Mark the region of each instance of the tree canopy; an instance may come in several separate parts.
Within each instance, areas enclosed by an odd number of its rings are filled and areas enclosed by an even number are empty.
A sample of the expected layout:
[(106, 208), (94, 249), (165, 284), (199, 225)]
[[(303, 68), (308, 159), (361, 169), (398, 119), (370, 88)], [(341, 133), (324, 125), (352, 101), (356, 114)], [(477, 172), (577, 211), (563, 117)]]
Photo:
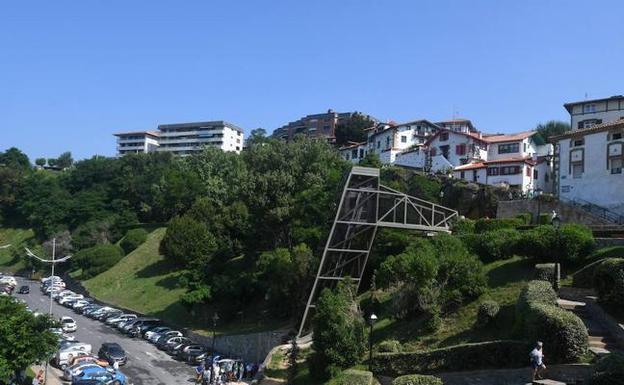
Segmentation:
[(367, 116), (357, 112), (352, 115), (352, 117), (343, 123), (337, 125), (335, 131), (336, 141), (336, 145), (341, 146), (350, 142), (363, 142), (367, 140), (367, 132), (364, 130), (371, 127), (376, 123)]
[(564, 122), (560, 121), (552, 120), (545, 123), (541, 123), (536, 126), (535, 129), (543, 140), (547, 142), (551, 136), (561, 135), (571, 130), (569, 123)]

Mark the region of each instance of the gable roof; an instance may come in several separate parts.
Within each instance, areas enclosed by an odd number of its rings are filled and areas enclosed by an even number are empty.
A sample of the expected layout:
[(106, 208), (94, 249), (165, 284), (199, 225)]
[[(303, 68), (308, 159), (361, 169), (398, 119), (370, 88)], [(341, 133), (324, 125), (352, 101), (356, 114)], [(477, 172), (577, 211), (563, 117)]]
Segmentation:
[(619, 120), (611, 121), (596, 125), (590, 128), (573, 130), (561, 135), (549, 137), (549, 141), (554, 142), (564, 139), (582, 135), (591, 134), (614, 129), (624, 129), (624, 118)]
[(582, 104), (593, 103), (612, 100), (624, 100), (624, 96), (622, 95), (615, 95), (610, 97), (597, 99), (579, 101), (575, 102), (570, 102), (566, 103), (563, 105), (570, 114), (572, 111), (572, 107), (575, 105)]
[(536, 134), (538, 131), (527, 131), (518, 133), (510, 134), (505, 134), (483, 135), (483, 139), (488, 142), (493, 143), (509, 142), (523, 140)]

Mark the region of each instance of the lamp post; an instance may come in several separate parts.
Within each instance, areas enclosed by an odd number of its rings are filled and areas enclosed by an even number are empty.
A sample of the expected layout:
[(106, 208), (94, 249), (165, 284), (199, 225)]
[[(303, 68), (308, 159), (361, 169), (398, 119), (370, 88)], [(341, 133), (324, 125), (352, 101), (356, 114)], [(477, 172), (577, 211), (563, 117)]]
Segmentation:
[[(41, 258), (35, 254), (30, 250), (26, 247), (25, 249), (28, 256), (36, 259), (44, 263), (51, 263), (51, 275), (53, 278), (55, 271), (55, 267), (57, 263), (61, 263), (67, 261), (72, 257), (69, 255), (59, 259), (56, 259), (56, 253), (55, 251), (56, 247), (56, 243), (55, 238), (53, 238), (52, 255), (52, 259), (50, 260)], [(52, 318), (52, 308), (53, 304), (52, 297), (52, 292), (50, 293), (49, 312), (49, 317)], [(46, 360), (44, 380), (44, 385), (47, 384), (48, 362)]]
[(214, 365), (215, 353), (215, 347), (216, 331), (217, 321), (220, 319), (216, 311), (212, 317), (213, 325), (213, 333), (212, 344), (211, 353), (212, 361), (211, 359), (210, 381), (211, 385), (213, 383), (214, 375), (214, 370), (212, 367), (213, 363)]
[(560, 256), (561, 248), (560, 233), (561, 219), (556, 215), (558, 214), (553, 210), (553, 215), (551, 220), (551, 224), (555, 229), (557, 242), (556, 247), (557, 249), (555, 253), (556, 258), (555, 261), (555, 280), (554, 285), (555, 291), (559, 292), (561, 270), (560, 269)]
[(378, 318), (374, 313), (371, 313), (369, 317), (370, 332), (369, 333), (369, 366), (368, 370), (372, 372), (372, 366), (373, 346), (373, 326), (375, 322)]

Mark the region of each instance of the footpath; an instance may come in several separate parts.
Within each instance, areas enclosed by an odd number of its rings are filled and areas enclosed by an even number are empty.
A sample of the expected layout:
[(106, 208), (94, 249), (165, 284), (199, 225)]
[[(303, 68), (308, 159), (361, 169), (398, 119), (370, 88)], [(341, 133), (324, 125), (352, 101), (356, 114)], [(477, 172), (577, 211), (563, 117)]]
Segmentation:
[[(61, 378), (62, 374), (61, 370), (55, 368), (51, 365), (48, 365), (48, 372), (47, 376), (48, 376), (47, 380), (46, 385), (63, 385), (63, 382)], [(36, 375), (41, 369), (45, 372), (45, 365), (33, 365), (31, 368)]]

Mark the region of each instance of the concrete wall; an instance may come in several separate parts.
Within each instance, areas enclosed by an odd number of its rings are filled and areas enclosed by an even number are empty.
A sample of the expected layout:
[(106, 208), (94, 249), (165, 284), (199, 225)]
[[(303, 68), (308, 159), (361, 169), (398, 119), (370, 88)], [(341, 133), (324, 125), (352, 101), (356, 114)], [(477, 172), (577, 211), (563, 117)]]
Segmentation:
[[(559, 202), (542, 202), (539, 208), (541, 213), (551, 213), (554, 209), (565, 224), (567, 222), (589, 225), (602, 225), (611, 223), (593, 215), (581, 209)], [(497, 208), (497, 218), (511, 218), (515, 217), (519, 214), (529, 212), (536, 218), (538, 211), (538, 200), (514, 200), (512, 201), (499, 201)]]
[[(241, 358), (246, 361), (259, 363), (263, 362), (268, 353), (276, 346), (281, 344), (287, 335), (287, 330), (278, 330), (240, 335), (229, 335), (221, 336), (217, 335), (215, 341), (215, 350), (223, 354), (230, 355), (237, 358)], [(212, 347), (212, 336), (205, 336), (189, 331), (188, 337), (201, 344)]]

